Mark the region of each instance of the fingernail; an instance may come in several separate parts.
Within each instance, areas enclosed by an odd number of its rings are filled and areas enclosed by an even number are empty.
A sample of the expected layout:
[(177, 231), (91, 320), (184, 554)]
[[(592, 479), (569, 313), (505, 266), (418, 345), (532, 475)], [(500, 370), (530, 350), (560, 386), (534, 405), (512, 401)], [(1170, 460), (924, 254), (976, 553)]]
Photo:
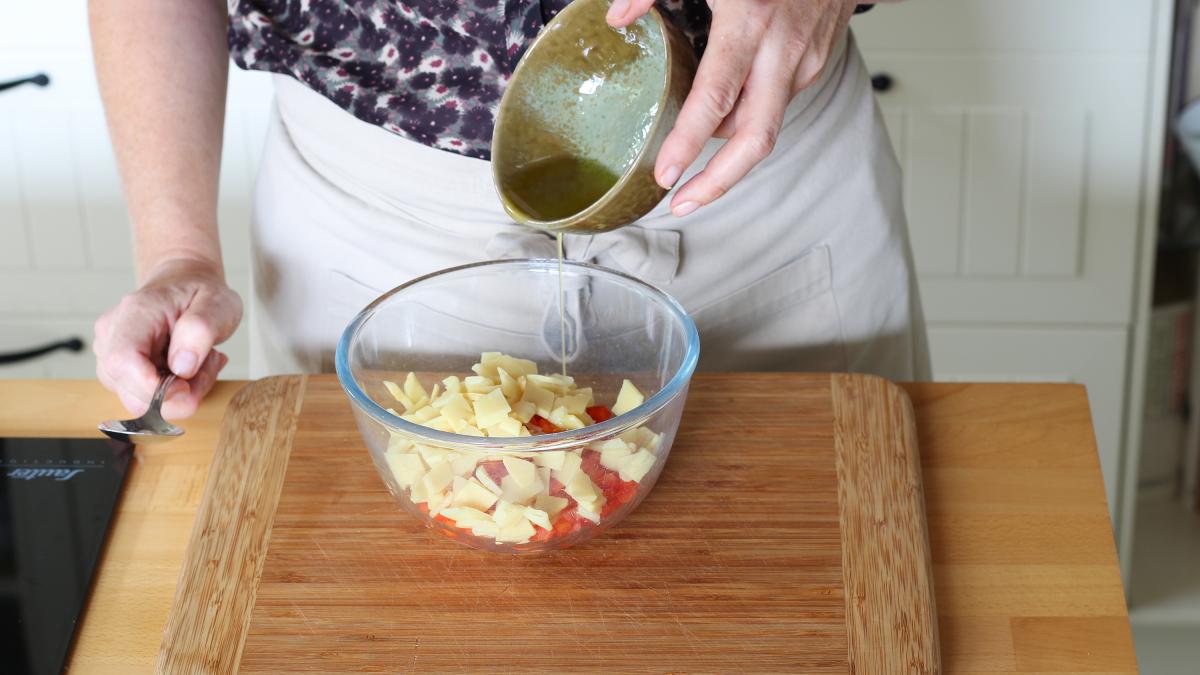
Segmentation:
[(695, 201), (687, 201), (680, 204), (672, 209), (673, 214), (677, 217), (683, 217), (695, 211), (701, 205)]
[(678, 180), (682, 172), (681, 168), (677, 165), (672, 165), (663, 172), (659, 181), (660, 186), (666, 189), (670, 189)]
[(611, 5), (607, 15), (607, 20), (611, 21), (620, 18), (625, 14), (629, 7), (629, 0), (614, 0)]
[(186, 378), (192, 376), (198, 360), (196, 355), (193, 352), (184, 350), (177, 353), (172, 360), (170, 365), (172, 370), (177, 376)]

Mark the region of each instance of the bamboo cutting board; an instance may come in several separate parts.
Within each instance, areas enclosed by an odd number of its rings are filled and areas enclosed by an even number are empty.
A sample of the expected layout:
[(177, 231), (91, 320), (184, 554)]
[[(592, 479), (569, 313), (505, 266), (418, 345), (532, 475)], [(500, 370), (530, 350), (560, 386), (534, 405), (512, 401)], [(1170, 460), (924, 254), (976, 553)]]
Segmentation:
[(637, 511), (605, 534), (573, 549), (537, 557), (512, 557), (471, 550), (432, 534), (398, 508), (373, 468), (336, 380), (329, 376), (272, 378), (251, 384), (230, 404), (166, 629), (158, 665), (161, 672), (783, 672), (932, 673), (940, 670), (929, 552), (912, 409), (904, 392), (882, 379), (853, 375), (710, 375), (693, 383), (678, 437), (659, 482)]

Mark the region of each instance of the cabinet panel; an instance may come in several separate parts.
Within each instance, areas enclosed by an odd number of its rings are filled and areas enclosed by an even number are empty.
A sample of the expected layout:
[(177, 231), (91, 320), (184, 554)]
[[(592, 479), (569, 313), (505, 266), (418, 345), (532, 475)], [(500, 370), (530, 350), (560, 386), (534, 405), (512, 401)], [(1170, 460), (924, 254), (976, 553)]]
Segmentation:
[[(967, 206), (962, 225), (964, 244), (963, 273), (975, 276), (1014, 276), (1018, 266), (1021, 186), (1025, 127), (1023, 117), (1015, 111), (980, 111), (969, 114), (967, 121), (967, 147), (964, 171), (965, 184), (963, 197)], [(948, 188), (955, 184), (951, 182), (941, 187)]]
[(1133, 57), (978, 55), (935, 57), (916, 52), (867, 52), (871, 70), (891, 73), (896, 85), (878, 97), (904, 169), (904, 190), (910, 230), (928, 318), (937, 321), (1128, 323), (1131, 319), (1142, 158), (1146, 59)]
[(959, 111), (914, 110), (909, 113), (896, 113), (909, 122), (897, 135), (909, 149), (907, 157), (901, 160), (905, 170), (909, 221), (920, 223), (920, 227), (910, 227), (913, 248), (918, 268), (927, 274), (956, 275), (960, 269), (960, 224), (962, 220), (963, 193), (960, 187), (964, 148), (965, 116)]
[(1120, 329), (969, 327), (932, 324), (929, 329), (935, 379), (940, 381), (1013, 382), (1066, 382), (1084, 384), (1087, 388), (1103, 476), (1111, 513), (1114, 508), (1120, 468), (1119, 456), (1122, 429), (1127, 331)]

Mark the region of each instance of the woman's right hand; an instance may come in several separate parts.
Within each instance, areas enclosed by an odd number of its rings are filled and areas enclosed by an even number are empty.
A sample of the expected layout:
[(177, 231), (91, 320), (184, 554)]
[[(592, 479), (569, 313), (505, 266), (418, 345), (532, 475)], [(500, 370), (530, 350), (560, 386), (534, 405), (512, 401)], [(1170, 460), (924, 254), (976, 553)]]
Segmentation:
[(97, 375), (102, 384), (117, 395), (132, 415), (140, 415), (145, 411), (155, 389), (165, 353), (166, 364), (178, 378), (168, 391), (162, 413), (169, 419), (189, 417), (214, 385), (219, 372), (229, 359), (213, 347), (232, 335), (242, 317), (242, 299), (226, 284), (219, 266), (198, 261), (175, 259), (156, 265), (139, 289), (129, 294), (96, 321), (93, 349), (97, 358)]

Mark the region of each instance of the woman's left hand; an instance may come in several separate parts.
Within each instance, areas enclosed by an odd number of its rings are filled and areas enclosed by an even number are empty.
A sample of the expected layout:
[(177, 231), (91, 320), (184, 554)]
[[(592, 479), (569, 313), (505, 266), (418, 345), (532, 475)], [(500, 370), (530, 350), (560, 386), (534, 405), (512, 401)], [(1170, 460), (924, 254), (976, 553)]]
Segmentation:
[[(819, 79), (835, 44), (844, 32), (855, 7), (856, 0), (708, 0), (713, 12), (707, 47), (699, 65), (694, 83), (674, 126), (658, 153), (655, 171), (657, 183), (669, 189), (700, 154), (706, 142), (713, 136), (729, 138), (703, 170), (677, 190), (671, 201), (672, 212), (680, 218), (721, 197), (773, 150), (787, 104), (796, 94)], [(606, 17), (610, 25), (622, 28), (648, 12), (655, 0), (614, 0)]]

